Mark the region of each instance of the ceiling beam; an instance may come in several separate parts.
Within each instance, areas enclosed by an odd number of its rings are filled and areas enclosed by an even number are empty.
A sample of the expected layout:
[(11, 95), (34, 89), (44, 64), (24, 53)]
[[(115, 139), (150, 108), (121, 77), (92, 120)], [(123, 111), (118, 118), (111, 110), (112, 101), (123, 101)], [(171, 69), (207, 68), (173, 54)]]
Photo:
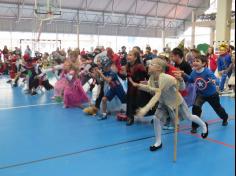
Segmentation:
[[(127, 27), (135, 27), (150, 28), (161, 29), (161, 27), (159, 26), (150, 26), (142, 25), (141, 23), (139, 24), (128, 24)], [(55, 23), (59, 22), (72, 23), (76, 25), (77, 25), (77, 24), (76, 20), (72, 20), (68, 21), (68, 20), (55, 19), (54, 21)], [(15, 16), (7, 16), (5, 17), (0, 17), (0, 19), (5, 20), (14, 20), (15, 18)], [(122, 24), (118, 23), (112, 23), (110, 24), (106, 24), (109, 26), (118, 26), (122, 27)], [(90, 21), (81, 21), (80, 24), (94, 24), (94, 22)], [(98, 23), (96, 25), (104, 26), (104, 23), (102, 22)], [(30, 20), (33, 18), (22, 18), (22, 20)], [(168, 29), (173, 29), (174, 27), (170, 28)]]
[(189, 2), (188, 4), (184, 4), (169, 2), (170, 1), (166, 2), (161, 0), (140, 0), (142, 1), (153, 2), (154, 3), (159, 2), (160, 4), (173, 5), (183, 7), (194, 9), (205, 9), (209, 7), (200, 7), (189, 5), (188, 6)]
[(148, 15), (155, 9), (157, 8), (154, 6), (145, 14), (147, 16)]
[(107, 8), (108, 9), (109, 6), (113, 4), (114, 0), (108, 0), (110, 1), (106, 4), (104, 9), (103, 10), (104, 12)]
[[(185, 21), (186, 19), (175, 18), (162, 16), (157, 16), (156, 18), (156, 16), (140, 14), (136, 14), (128, 12), (126, 13), (118, 12), (114, 12), (113, 15), (124, 15), (131, 16), (135, 17), (135, 16), (140, 18), (141, 17), (146, 18), (144, 17), (151, 18), (155, 18), (164, 19), (164, 17), (167, 21), (168, 19), (170, 20)], [(74, 10), (76, 14), (78, 10), (82, 13), (86, 12), (90, 13), (89, 12), (109, 14), (112, 14), (112, 11), (106, 10), (102, 11), (98, 10), (86, 10), (86, 8), (62, 8), (62, 12), (63, 14), (63, 10), (71, 10), (69, 11)], [(17, 3), (11, 3), (7, 2), (3, 3), (1, 1), (0, 5), (3, 4), (8, 5), (8, 8), (12, 9), (13, 8), (17, 8)], [(31, 4), (26, 4), (25, 3), (23, 11), (25, 9), (31, 10), (31, 7), (33, 10), (34, 6)], [(10, 7), (10, 5), (14, 5), (16, 7)], [(28, 5), (28, 9), (27, 7)], [(71, 13), (73, 13), (72, 11)], [(136, 1), (135, 2), (136, 4)]]
[[(130, 13), (131, 9), (132, 11), (133, 5), (134, 7), (137, 3), (137, 0), (134, 0), (134, 1), (129, 8), (126, 13)], [(134, 12), (133, 14), (135, 14)]]

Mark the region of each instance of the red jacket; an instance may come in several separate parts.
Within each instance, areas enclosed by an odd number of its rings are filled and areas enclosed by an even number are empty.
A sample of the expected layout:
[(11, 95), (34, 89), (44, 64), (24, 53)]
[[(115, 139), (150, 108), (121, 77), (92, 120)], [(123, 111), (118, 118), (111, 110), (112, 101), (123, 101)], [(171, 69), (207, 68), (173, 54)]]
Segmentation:
[[(167, 69), (166, 74), (170, 75), (174, 77), (174, 76), (173, 72), (179, 70), (177, 68), (170, 64), (168, 64), (168, 71)], [(179, 91), (183, 97), (188, 95), (188, 91), (186, 90), (182, 90), (184, 91)]]
[(210, 67), (211, 71), (215, 72), (217, 68), (217, 59), (218, 59), (216, 55), (214, 53), (213, 55), (209, 55), (208, 60), (209, 58)]

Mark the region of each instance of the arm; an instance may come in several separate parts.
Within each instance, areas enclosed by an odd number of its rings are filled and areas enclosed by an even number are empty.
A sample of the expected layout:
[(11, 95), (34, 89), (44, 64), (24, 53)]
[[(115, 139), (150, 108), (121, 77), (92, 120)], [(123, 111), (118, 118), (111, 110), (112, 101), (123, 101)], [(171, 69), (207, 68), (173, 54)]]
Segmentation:
[(179, 81), (179, 89), (180, 91), (184, 91), (186, 89), (186, 85), (184, 81), (182, 80), (183, 81)]
[(112, 79), (111, 77), (107, 77), (98, 69), (96, 69), (96, 71), (102, 79), (108, 83), (109, 83), (113, 80)]
[(53, 72), (58, 70), (62, 70), (63, 68), (63, 64), (59, 65), (57, 65), (53, 67), (45, 69), (42, 70), (43, 73)]
[(152, 87), (150, 85), (138, 84), (138, 89), (149, 93), (152, 94), (156, 94), (154, 93), (160, 89)]
[(149, 110), (153, 108), (159, 100), (161, 95), (161, 91), (162, 90), (158, 89), (155, 94), (146, 106), (142, 108), (137, 111), (137, 116), (142, 117), (146, 114), (147, 114)]
[(188, 75), (184, 73), (183, 74), (184, 81), (185, 81), (189, 83), (194, 83), (194, 79), (193, 74), (195, 72), (193, 72), (189, 75)]
[(150, 83), (149, 85), (139, 84), (134, 82), (130, 76), (128, 79), (134, 87), (136, 87), (140, 90), (153, 94), (155, 94), (155, 92), (159, 89), (150, 86)]
[(213, 83), (214, 84), (219, 85), (220, 83), (219, 79), (217, 79), (213, 72), (209, 70), (208, 76), (209, 78), (209, 82)]

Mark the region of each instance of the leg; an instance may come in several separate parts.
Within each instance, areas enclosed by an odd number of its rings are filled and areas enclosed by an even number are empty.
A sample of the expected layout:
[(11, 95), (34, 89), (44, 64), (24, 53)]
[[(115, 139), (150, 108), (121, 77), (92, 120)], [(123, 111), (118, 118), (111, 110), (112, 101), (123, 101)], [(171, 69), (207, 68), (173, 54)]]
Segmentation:
[(107, 119), (107, 101), (108, 99), (105, 95), (102, 99), (102, 116), (99, 117), (98, 120), (103, 120)]
[(53, 89), (53, 87), (49, 82), (49, 80), (46, 80), (42, 82), (43, 87), (48, 91), (52, 89)]
[(202, 137), (205, 138), (207, 137), (208, 133), (208, 124), (206, 123), (201, 119), (197, 116), (196, 115), (192, 115), (189, 110), (187, 105), (184, 101), (179, 107), (179, 115), (180, 117), (184, 117), (189, 120), (195, 123), (202, 128)]
[(160, 119), (165, 119), (169, 118), (169, 114), (168, 111), (165, 106), (163, 106), (160, 104), (159, 104), (155, 114), (155, 116), (153, 120), (154, 129), (155, 137), (155, 143), (154, 145), (150, 147), (150, 151), (155, 151), (161, 148), (162, 148), (162, 140), (161, 136), (162, 130), (162, 123)]
[(154, 145), (150, 147), (150, 151), (155, 151), (161, 148), (162, 148), (162, 137), (161, 139), (162, 128), (160, 119), (159, 119), (156, 117), (154, 117), (154, 125), (155, 139), (155, 143)]
[(107, 113), (107, 97), (103, 97), (102, 100), (102, 109), (103, 113)]
[(160, 119), (159, 119), (155, 117), (154, 120), (154, 126), (155, 138), (155, 142), (154, 146), (159, 147), (157, 146), (161, 145), (162, 141), (161, 138), (162, 128)]
[(217, 114), (223, 121), (222, 125), (225, 126), (229, 125), (228, 124), (228, 115), (225, 110), (221, 105), (220, 102), (220, 98), (218, 93), (216, 93), (216, 94), (208, 98), (207, 99), (207, 100)]
[(129, 126), (131, 126), (134, 122), (134, 116), (136, 112), (134, 111), (136, 111), (135, 104), (135, 97), (132, 97), (132, 96), (128, 94), (127, 97), (127, 105), (126, 103), (127, 107), (126, 110), (126, 114), (128, 118), (126, 125)]
[(220, 91), (222, 92), (224, 90), (224, 86), (228, 75), (227, 74), (223, 74), (220, 82)]
[[(205, 98), (199, 95), (197, 95), (197, 96), (194, 103), (192, 110), (192, 114), (198, 116), (200, 119), (202, 111), (202, 106), (205, 102), (207, 100), (203, 99)], [(197, 133), (197, 129), (199, 126), (195, 123), (193, 121), (192, 125), (192, 129), (191, 132), (193, 133)]]
[(104, 97), (104, 83), (102, 83), (101, 86), (100, 92), (98, 97), (95, 102), (95, 107), (98, 109), (100, 109), (100, 105), (103, 97)]

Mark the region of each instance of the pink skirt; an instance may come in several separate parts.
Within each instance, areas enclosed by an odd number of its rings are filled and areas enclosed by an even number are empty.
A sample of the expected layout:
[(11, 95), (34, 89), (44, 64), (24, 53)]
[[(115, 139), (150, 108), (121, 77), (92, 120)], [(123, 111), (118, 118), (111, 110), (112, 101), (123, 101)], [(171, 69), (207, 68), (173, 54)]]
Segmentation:
[(54, 88), (54, 96), (57, 97), (63, 97), (64, 91), (65, 89), (68, 85), (68, 80), (67, 82), (66, 78), (61, 78), (63, 79), (58, 80), (55, 85)]
[(82, 105), (84, 103), (90, 102), (89, 101), (89, 99), (87, 95), (83, 89), (82, 85), (79, 79), (77, 79), (70, 83), (70, 85), (65, 88), (64, 93), (64, 105), (67, 107), (76, 107)]

